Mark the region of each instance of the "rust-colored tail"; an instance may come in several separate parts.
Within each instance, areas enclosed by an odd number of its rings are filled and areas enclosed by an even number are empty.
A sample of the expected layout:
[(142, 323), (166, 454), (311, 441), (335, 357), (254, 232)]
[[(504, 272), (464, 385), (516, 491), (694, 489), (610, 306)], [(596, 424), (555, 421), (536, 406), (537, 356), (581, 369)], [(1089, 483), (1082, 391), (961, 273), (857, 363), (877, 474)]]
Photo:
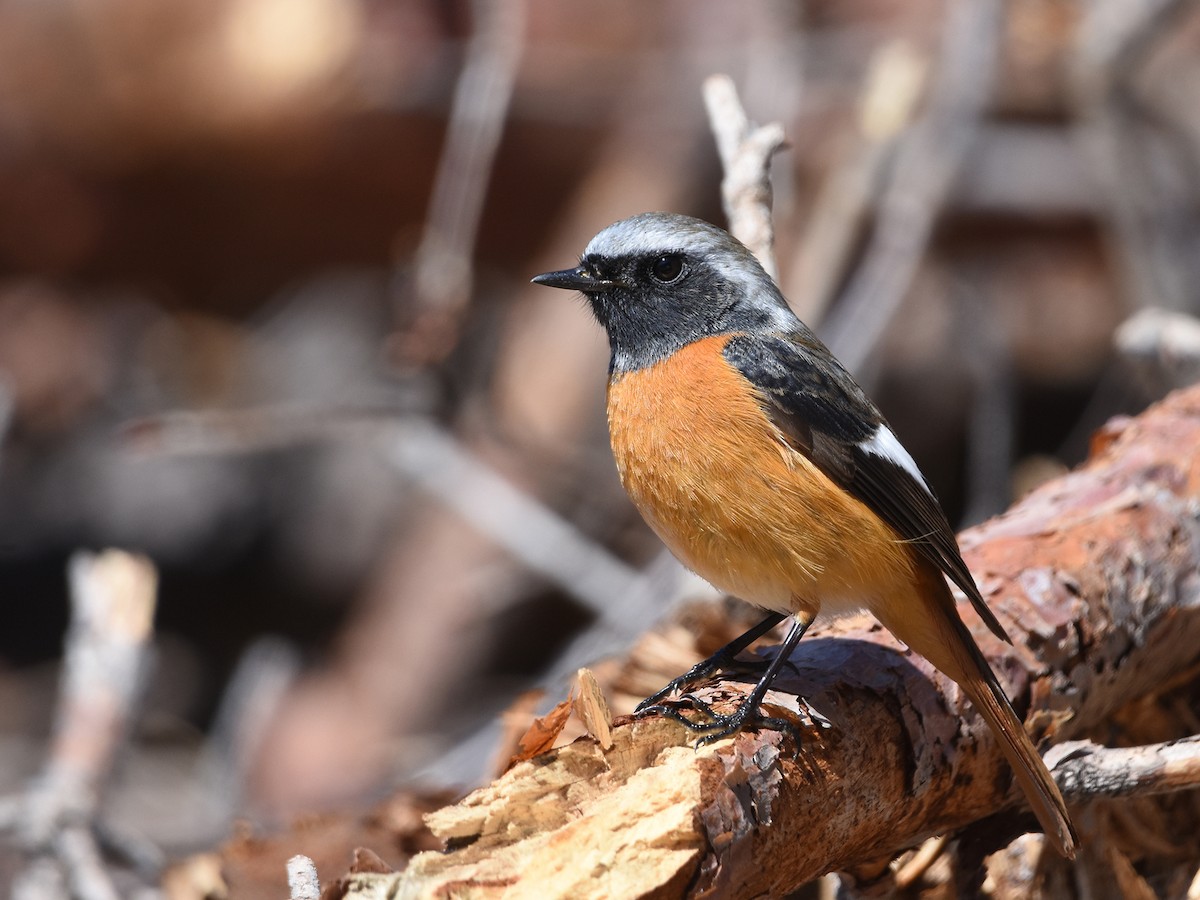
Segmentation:
[(1043, 829), (1060, 854), (1069, 859), (1074, 858), (1077, 838), (1060, 791), (1040, 756), (1031, 742), (1002, 689), (965, 627), (958, 623), (976, 658), (977, 673), (968, 673), (956, 680), (991, 728), (1012, 768), (1015, 776)]
[(1059, 853), (1069, 859), (1074, 858), (1077, 838), (1060, 791), (1029, 738), (1003, 690), (971, 634), (959, 617), (948, 588), (939, 572), (933, 585), (934, 573), (930, 572), (923, 594), (924, 622), (914, 618), (912, 608), (903, 616), (890, 603), (875, 612), (885, 626), (913, 649), (920, 653), (961, 687), (988, 724), (1008, 761), (1035, 815)]

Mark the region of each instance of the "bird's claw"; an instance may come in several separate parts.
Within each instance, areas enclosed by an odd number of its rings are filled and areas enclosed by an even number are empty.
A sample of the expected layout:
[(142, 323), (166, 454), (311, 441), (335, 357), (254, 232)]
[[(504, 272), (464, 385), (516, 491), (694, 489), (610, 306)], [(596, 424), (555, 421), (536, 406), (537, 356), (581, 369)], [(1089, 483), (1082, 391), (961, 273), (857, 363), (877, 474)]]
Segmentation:
[(660, 715), (671, 719), (700, 735), (696, 742), (697, 749), (748, 729), (764, 729), (777, 731), (792, 737), (798, 746), (803, 739), (796, 725), (788, 719), (763, 715), (752, 703), (745, 701), (731, 714), (717, 713), (710, 704), (689, 693), (682, 696), (675, 702), (686, 703), (708, 721), (695, 721), (687, 717), (678, 709), (670, 705), (657, 703), (649, 706), (641, 705), (635, 713), (638, 718)]
[[(728, 654), (719, 652), (694, 665), (691, 669), (669, 682), (660, 690), (643, 700), (635, 709), (635, 713), (640, 714), (655, 707), (659, 707), (666, 698), (677, 693), (686, 696), (686, 692), (718, 672), (763, 672), (769, 664), (769, 660), (756, 659), (750, 660), (740, 659), (734, 654)], [(795, 669), (789, 660), (788, 665)]]

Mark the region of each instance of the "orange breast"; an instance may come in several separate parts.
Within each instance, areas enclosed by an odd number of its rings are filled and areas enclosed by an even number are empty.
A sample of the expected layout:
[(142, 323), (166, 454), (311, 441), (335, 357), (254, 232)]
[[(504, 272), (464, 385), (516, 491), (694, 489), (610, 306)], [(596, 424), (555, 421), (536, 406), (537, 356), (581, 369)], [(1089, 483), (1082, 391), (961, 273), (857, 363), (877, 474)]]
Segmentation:
[(610, 436), (622, 483), (647, 522), (682, 562), (716, 586), (759, 606), (787, 613), (803, 606), (835, 612), (875, 605), (890, 593), (912, 588), (915, 562), (907, 547), (866, 506), (836, 486), (802, 454), (787, 445), (760, 406), (750, 383), (726, 362), (721, 352), (729, 335), (699, 340), (652, 367), (613, 377), (607, 394)]

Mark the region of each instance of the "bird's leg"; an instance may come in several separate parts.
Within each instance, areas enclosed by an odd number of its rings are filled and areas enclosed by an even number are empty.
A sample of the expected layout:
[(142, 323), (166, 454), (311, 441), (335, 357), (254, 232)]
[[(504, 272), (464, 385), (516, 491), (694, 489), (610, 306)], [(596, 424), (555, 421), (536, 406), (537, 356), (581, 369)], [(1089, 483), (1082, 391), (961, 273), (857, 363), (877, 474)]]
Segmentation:
[(665, 708), (658, 705), (668, 696), (677, 692), (685, 692), (718, 671), (739, 667), (754, 668), (756, 664), (737, 661), (736, 656), (782, 621), (786, 615), (772, 611), (763, 621), (719, 649), (713, 654), (670, 682), (660, 690), (644, 700), (636, 708), (636, 714), (663, 712)]
[(734, 713), (726, 715), (719, 714), (708, 704), (689, 694), (683, 697), (709, 720), (704, 722), (693, 722), (674, 709), (663, 706), (656, 706), (645, 709), (644, 713), (656, 712), (677, 720), (693, 731), (702, 733), (696, 745), (701, 746), (735, 734), (745, 728), (754, 726), (788, 732), (799, 741), (799, 735), (792, 722), (780, 718), (763, 716), (759, 710), (760, 705), (771, 685), (813, 620), (813, 614), (798, 613), (779, 651), (751, 692)]

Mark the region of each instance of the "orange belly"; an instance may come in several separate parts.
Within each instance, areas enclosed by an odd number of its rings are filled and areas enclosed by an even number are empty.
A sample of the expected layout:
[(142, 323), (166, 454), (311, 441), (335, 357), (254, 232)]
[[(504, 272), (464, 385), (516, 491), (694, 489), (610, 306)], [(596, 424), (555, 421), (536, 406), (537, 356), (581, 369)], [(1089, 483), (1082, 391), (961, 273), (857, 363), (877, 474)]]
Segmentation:
[(721, 352), (729, 335), (699, 340), (652, 367), (614, 376), (608, 389), (608, 413), (611, 441), (622, 483), (648, 524), (683, 563), (719, 588), (765, 608), (789, 614), (801, 608), (837, 613), (893, 601), (915, 588), (917, 564), (911, 550), (869, 508), (834, 484), (802, 454), (788, 445), (760, 407), (747, 380), (726, 362)]

